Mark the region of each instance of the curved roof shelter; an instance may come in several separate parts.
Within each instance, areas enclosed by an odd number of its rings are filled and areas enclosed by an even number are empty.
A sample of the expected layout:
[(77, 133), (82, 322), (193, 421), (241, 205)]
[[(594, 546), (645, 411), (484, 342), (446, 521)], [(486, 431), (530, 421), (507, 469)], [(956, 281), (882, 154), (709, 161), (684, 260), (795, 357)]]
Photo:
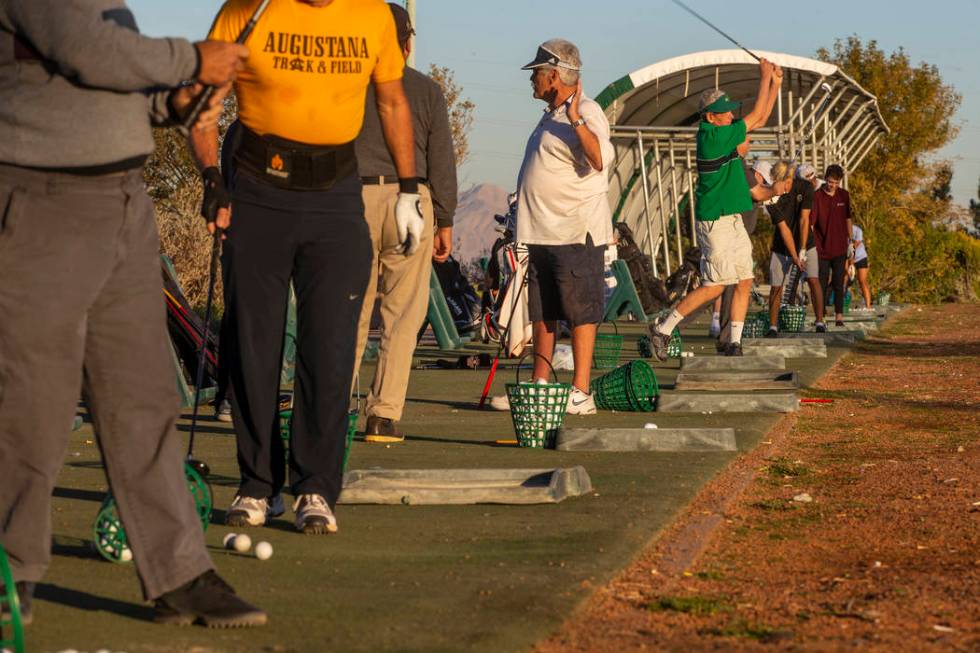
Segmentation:
[[(633, 230), (642, 248), (653, 257), (656, 270), (669, 273), (680, 259), (684, 239), (695, 245), (693, 225), (695, 136), (699, 120), (697, 100), (705, 89), (722, 88), (734, 99), (743, 102), (743, 112), (752, 108), (759, 83), (758, 63), (741, 49), (696, 52), (651, 64), (611, 83), (596, 97), (610, 121), (616, 157), (611, 173), (609, 200), (618, 221), (625, 221)], [(877, 107), (877, 99), (833, 64), (787, 54), (757, 51), (758, 55), (778, 64), (785, 70), (780, 95), (767, 126), (751, 133), (751, 158), (790, 159), (813, 164), (819, 172), (831, 163), (840, 163), (847, 172), (853, 171), (888, 129)]]

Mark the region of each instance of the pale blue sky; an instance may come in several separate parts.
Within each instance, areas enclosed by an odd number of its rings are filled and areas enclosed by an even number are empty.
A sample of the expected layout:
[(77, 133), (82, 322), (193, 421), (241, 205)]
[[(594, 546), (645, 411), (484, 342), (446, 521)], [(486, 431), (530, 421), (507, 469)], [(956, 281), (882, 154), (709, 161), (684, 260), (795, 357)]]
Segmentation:
[[(518, 68), (532, 58), (539, 43), (555, 36), (577, 43), (583, 56), (585, 90), (592, 97), (613, 80), (656, 61), (696, 51), (731, 48), (725, 40), (668, 0), (496, 0), (417, 0), (417, 69), (426, 70), (430, 62), (451, 67), (466, 96), (476, 103), (475, 122), (470, 136), (471, 158), (461, 172), (461, 188), (487, 181), (512, 189), (526, 138), (540, 116), (541, 103), (530, 98), (528, 74)], [(825, 0), (813, 3), (716, 0), (691, 0), (687, 3), (748, 47), (811, 57), (820, 46), (830, 47), (836, 38), (856, 34), (863, 40), (876, 39), (887, 53), (903, 45), (913, 61), (936, 64), (944, 78), (964, 96), (956, 121), (962, 128), (958, 138), (938, 154), (954, 161), (953, 197), (962, 205), (976, 196), (980, 165), (980, 56), (980, 0), (934, 0), (927, 2), (872, 0)], [(128, 0), (144, 33), (203, 38), (220, 4), (220, 0)], [(782, 7), (778, 15), (772, 13), (771, 7)]]

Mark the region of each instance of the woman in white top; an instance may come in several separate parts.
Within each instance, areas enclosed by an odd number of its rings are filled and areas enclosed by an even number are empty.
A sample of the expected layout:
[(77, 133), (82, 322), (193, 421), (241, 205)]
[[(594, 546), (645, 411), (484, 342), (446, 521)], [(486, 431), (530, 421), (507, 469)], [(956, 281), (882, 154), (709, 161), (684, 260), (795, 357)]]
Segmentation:
[(852, 233), (852, 243), (854, 250), (854, 254), (852, 260), (857, 282), (864, 299), (864, 305), (867, 310), (872, 308), (870, 287), (868, 282), (869, 270), (868, 257), (862, 229), (854, 223)]

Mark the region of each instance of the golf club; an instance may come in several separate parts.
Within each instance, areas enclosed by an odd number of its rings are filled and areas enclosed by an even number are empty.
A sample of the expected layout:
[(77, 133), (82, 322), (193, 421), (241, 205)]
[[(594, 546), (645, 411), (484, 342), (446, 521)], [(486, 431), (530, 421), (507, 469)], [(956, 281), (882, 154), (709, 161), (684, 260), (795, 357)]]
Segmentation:
[(483, 409), (493, 381), (499, 362), (501, 352), (508, 340), (517, 304), (519, 301), (527, 280), (529, 265), (529, 260), (525, 265), (521, 281), (516, 293), (512, 299), (511, 305), (511, 309), (507, 324), (499, 341), (497, 350), (482, 392), (478, 408)]
[(204, 326), (196, 373), (194, 398), (186, 463), (195, 469), (202, 477), (206, 477), (210, 471), (207, 463), (193, 459), (193, 451), (200, 398), (204, 377), (204, 372), (208, 338), (209, 333), (219, 257), (221, 249), (222, 229), (216, 227), (213, 237), (209, 270), (209, 279), (208, 290), (204, 314)]
[[(183, 122), (183, 126), (188, 129), (192, 127), (200, 114), (208, 104), (215, 91), (215, 86), (208, 85), (204, 88), (191, 108)], [(238, 44), (244, 44), (256, 25), (262, 14), (268, 5), (270, 0), (261, 0), (261, 1), (239, 34), (235, 41)]]
[(703, 17), (679, 0), (671, 0), (677, 5), (710, 27), (728, 40), (751, 56), (757, 61), (761, 61), (759, 57), (751, 51), (746, 48), (733, 38)]

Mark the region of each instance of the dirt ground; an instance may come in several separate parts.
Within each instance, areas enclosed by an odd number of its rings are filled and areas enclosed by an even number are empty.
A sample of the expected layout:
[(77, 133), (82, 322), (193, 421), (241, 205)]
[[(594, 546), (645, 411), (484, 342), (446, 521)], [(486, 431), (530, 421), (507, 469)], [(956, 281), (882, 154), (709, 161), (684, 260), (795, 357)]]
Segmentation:
[(537, 652), (653, 650), (682, 651), (833, 651), (857, 648), (875, 651), (980, 651), (980, 311), (974, 304), (910, 307), (894, 319), (881, 336), (871, 338), (839, 361), (806, 395), (833, 403), (811, 403), (780, 421), (765, 441), (708, 484), (678, 519), (613, 582), (597, 591), (553, 636), (536, 646)]

